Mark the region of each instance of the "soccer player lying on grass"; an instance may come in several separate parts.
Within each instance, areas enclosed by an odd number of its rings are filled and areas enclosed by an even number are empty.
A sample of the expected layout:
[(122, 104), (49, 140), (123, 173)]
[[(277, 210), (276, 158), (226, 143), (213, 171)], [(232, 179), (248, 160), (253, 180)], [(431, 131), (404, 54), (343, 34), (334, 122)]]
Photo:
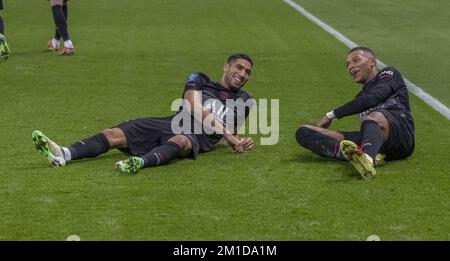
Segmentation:
[[(362, 89), (353, 100), (329, 112), (319, 120), (316, 126), (304, 125), (296, 131), (296, 138), (299, 144), (317, 154), (324, 157), (341, 159), (350, 161), (355, 168), (364, 179), (377, 174), (374, 166), (384, 163), (384, 159), (389, 160), (403, 159), (411, 155), (414, 149), (414, 123), (410, 110), (408, 92), (401, 74), (394, 67), (387, 67), (378, 72), (376, 65), (376, 60), (374, 52), (368, 48), (362, 47), (356, 47), (349, 51), (346, 60), (347, 70), (353, 81), (362, 85)], [(342, 132), (327, 130), (333, 119), (337, 119), (354, 114), (359, 114), (360, 120), (360, 131)]]
[[(251, 138), (239, 138), (234, 134), (238, 126), (242, 125), (250, 110), (250, 106), (245, 107), (244, 111), (229, 107), (230, 101), (234, 101), (244, 104), (246, 100), (252, 103), (251, 96), (241, 89), (249, 79), (253, 64), (251, 58), (244, 54), (234, 54), (229, 57), (223, 68), (223, 73), (219, 82), (213, 82), (205, 75), (201, 73), (194, 73), (187, 79), (183, 94), (184, 102), (177, 113), (173, 116), (162, 118), (143, 118), (126, 121), (114, 127), (105, 129), (100, 133), (92, 137), (76, 142), (69, 147), (61, 147), (37, 130), (32, 133), (32, 138), (37, 150), (43, 154), (54, 166), (63, 166), (72, 160), (95, 157), (106, 152), (110, 149), (117, 148), (131, 155), (131, 158), (116, 162), (116, 169), (121, 172), (131, 174), (137, 173), (140, 169), (165, 164), (173, 159), (187, 157), (195, 158), (199, 152), (208, 152), (222, 139), (228, 143), (236, 153), (252, 149), (254, 143)], [(182, 126), (183, 132), (174, 131), (174, 127)], [(195, 122), (201, 125), (191, 124)]]
[[(4, 24), (2, 16), (0, 14), (0, 58), (4, 59), (5, 60), (9, 57), (10, 51), (8, 45), (6, 41), (6, 37), (4, 35)], [(0, 10), (3, 10), (3, 4), (2, 0), (0, 0)]]

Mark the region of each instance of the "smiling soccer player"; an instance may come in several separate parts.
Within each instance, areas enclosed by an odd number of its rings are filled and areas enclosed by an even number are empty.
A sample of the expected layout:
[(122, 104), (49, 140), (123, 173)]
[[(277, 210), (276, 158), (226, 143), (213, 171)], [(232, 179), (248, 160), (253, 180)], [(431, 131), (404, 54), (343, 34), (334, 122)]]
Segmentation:
[[(81, 140), (68, 147), (61, 147), (47, 137), (41, 131), (33, 131), (32, 137), (37, 150), (43, 154), (54, 166), (63, 166), (72, 160), (95, 157), (114, 148), (120, 149), (133, 157), (116, 162), (116, 169), (123, 173), (133, 174), (144, 168), (157, 166), (169, 163), (172, 159), (189, 157), (195, 158), (199, 152), (207, 152), (213, 149), (216, 144), (223, 139), (238, 153), (252, 149), (254, 143), (251, 138), (237, 138), (235, 127), (247, 117), (251, 108), (240, 113), (229, 106), (228, 100), (245, 102), (251, 99), (250, 95), (242, 89), (250, 77), (253, 65), (252, 59), (244, 54), (232, 54), (223, 66), (223, 73), (221, 79), (217, 82), (212, 81), (205, 75), (201, 73), (194, 73), (187, 79), (182, 96), (186, 102), (175, 115), (162, 118), (153, 117), (130, 120), (113, 127), (105, 129), (96, 135), (87, 139)], [(193, 130), (195, 124), (186, 128), (183, 132), (179, 133), (173, 130), (173, 123), (179, 126), (178, 118), (187, 120), (181, 123), (188, 126), (187, 122), (200, 121), (200, 133)], [(229, 119), (234, 123), (229, 128)], [(207, 125), (202, 124), (207, 120), (211, 124)]]
[[(364, 47), (356, 47), (349, 51), (346, 60), (347, 70), (353, 81), (362, 85), (362, 89), (353, 100), (329, 112), (318, 121), (316, 126), (304, 125), (296, 131), (296, 138), (299, 144), (317, 154), (324, 157), (349, 160), (364, 179), (376, 175), (375, 166), (381, 163), (384, 157), (387, 160), (394, 160), (406, 158), (412, 154), (414, 149), (414, 122), (410, 111), (408, 91), (400, 72), (392, 67), (387, 67), (379, 71), (376, 67), (376, 58), (374, 53), (371, 49)], [(327, 129), (334, 118), (338, 119), (359, 113), (360, 121), (360, 130), (351, 132), (340, 132)]]

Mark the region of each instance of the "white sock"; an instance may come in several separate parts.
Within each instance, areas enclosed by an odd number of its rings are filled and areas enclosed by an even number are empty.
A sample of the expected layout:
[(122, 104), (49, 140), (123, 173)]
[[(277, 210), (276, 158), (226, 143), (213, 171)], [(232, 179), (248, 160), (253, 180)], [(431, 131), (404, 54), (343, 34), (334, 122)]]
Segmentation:
[(71, 160), (71, 155), (70, 150), (66, 147), (60, 147), (62, 152), (63, 152), (63, 156), (66, 162), (67, 162)]
[(52, 39), (52, 45), (55, 47), (59, 47), (60, 43), (60, 41), (56, 39)]
[(73, 45), (72, 41), (70, 40), (66, 40), (68, 41), (64, 41), (64, 47), (67, 48), (74, 48)]
[(366, 157), (371, 163), (373, 166), (373, 161), (372, 157), (367, 154), (365, 154)]
[(141, 164), (141, 166), (144, 166), (144, 159), (140, 157), (139, 157)]

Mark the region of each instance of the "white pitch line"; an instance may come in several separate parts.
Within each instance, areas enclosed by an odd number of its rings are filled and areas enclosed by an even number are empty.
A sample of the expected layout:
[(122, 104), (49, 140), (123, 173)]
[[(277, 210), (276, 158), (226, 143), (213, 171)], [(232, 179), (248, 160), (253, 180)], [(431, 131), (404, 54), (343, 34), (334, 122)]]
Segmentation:
[[(357, 44), (346, 37), (342, 34), (313, 15), (302, 7), (296, 3), (290, 0), (282, 0), (287, 4), (299, 12), (311, 21), (316, 24), (351, 49), (358, 46)], [(450, 109), (442, 103), (430, 95), (422, 89), (407, 79), (405, 77), (404, 80), (407, 86), (408, 90), (429, 105), (434, 109), (450, 120)], [(387, 67), (384, 63), (378, 60), (378, 67), (380, 68)]]

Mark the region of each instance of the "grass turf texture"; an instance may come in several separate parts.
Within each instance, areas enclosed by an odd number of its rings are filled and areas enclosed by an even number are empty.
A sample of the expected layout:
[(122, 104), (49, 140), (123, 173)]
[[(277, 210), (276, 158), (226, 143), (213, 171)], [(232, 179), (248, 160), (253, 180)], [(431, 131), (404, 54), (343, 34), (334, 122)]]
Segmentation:
[[(9, 1), (3, 13), (12, 54), (8, 61), (0, 63), (1, 112), (0, 240), (65, 240), (69, 235), (76, 234), (83, 240), (365, 240), (369, 235), (376, 234), (383, 240), (448, 240), (450, 222), (448, 196), (450, 191), (448, 153), (450, 142), (449, 122), (416, 97), (411, 97), (411, 104), (417, 125), (415, 154), (409, 159), (390, 163), (378, 169), (378, 178), (367, 182), (359, 180), (349, 164), (322, 159), (299, 147), (295, 141), (294, 134), (300, 123), (313, 123), (328, 110), (351, 99), (360, 87), (352, 83), (343, 66), (346, 48), (281, 1), (258, 0), (188, 1), (134, 1), (131, 6), (117, 0), (71, 1), (69, 9), (69, 27), (77, 52), (73, 57), (59, 57), (44, 50), (53, 30), (50, 9), (45, 1)], [(184, 80), (191, 72), (202, 71), (218, 80), (224, 59), (232, 52), (246, 52), (255, 58), (253, 78), (244, 88), (257, 98), (280, 98), (280, 140), (276, 146), (256, 146), (252, 152), (237, 156), (224, 147), (200, 156), (197, 161), (183, 160), (167, 166), (143, 170), (134, 177), (119, 175), (114, 169), (114, 162), (125, 157), (115, 150), (94, 160), (83, 160), (58, 169), (52, 168), (32, 146), (31, 132), (38, 128), (60, 144), (65, 145), (94, 134), (104, 128), (134, 117), (169, 115), (172, 100), (180, 97)], [(356, 116), (333, 122), (333, 128), (349, 130), (358, 128)], [(387, 63), (396, 58), (393, 53), (380, 57)]]
[(450, 7), (450, 2), (445, 0), (438, 0), (431, 2), (415, 0), (405, 0), (393, 1), (383, 0), (379, 1), (361, 0), (336, 0), (332, 1), (320, 0), (294, 0), (300, 5), (359, 45), (368, 46), (374, 49), (379, 59), (385, 63), (394, 65), (408, 78), (450, 108), (450, 94), (447, 83), (450, 82), (450, 75), (447, 70), (450, 66), (450, 17), (448, 11)]

